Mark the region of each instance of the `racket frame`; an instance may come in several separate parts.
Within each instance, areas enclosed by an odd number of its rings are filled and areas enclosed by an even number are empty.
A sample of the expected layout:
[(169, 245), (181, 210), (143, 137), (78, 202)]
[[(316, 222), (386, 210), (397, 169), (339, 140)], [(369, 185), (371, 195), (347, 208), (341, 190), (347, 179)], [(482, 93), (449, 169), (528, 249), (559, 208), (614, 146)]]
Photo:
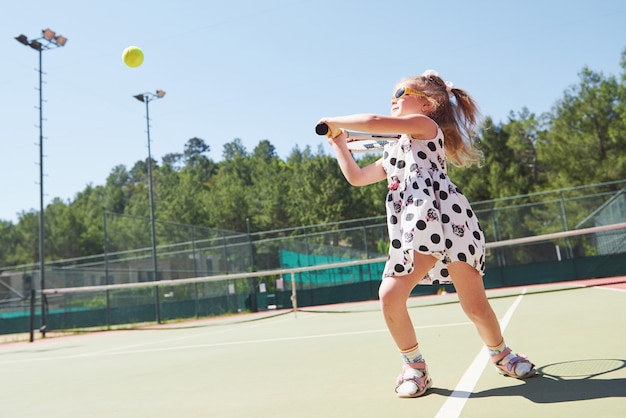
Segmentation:
[[(344, 129), (343, 131), (346, 135), (347, 139), (351, 139), (351, 141), (347, 141), (347, 147), (352, 152), (375, 152), (383, 150), (385, 145), (398, 140), (401, 136), (398, 134), (377, 134), (365, 132), (350, 131)], [(329, 135), (329, 130), (327, 123), (320, 123), (316, 126), (315, 130), (318, 135)]]
[(375, 134), (371, 133), (350, 131), (344, 130), (347, 136), (352, 141), (347, 141), (347, 145), (349, 150), (354, 153), (365, 152), (379, 152), (383, 150), (385, 145), (397, 141), (401, 136), (397, 134)]

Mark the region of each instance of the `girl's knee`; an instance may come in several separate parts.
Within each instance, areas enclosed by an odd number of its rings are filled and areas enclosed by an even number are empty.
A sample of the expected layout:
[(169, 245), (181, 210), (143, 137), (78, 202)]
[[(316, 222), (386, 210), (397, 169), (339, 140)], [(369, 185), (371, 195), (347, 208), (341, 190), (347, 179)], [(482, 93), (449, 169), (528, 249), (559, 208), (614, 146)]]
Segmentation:
[(463, 306), (463, 310), (466, 316), (473, 322), (480, 321), (483, 317), (487, 311), (479, 306), (474, 304), (467, 306)]
[(385, 306), (390, 304), (395, 298), (393, 288), (390, 286), (383, 286), (381, 285), (378, 291), (379, 300), (381, 304), (381, 306), (385, 307)]
[(470, 302), (466, 301), (462, 301), (461, 305), (464, 312), (469, 319), (473, 322), (482, 322), (490, 320), (495, 315), (493, 310), (491, 306), (487, 300), (475, 300)]
[(391, 279), (387, 280), (384, 280), (380, 287), (378, 292), (379, 300), (383, 309), (395, 306), (401, 304), (405, 304), (408, 297), (408, 293), (404, 287), (400, 285), (398, 281)]

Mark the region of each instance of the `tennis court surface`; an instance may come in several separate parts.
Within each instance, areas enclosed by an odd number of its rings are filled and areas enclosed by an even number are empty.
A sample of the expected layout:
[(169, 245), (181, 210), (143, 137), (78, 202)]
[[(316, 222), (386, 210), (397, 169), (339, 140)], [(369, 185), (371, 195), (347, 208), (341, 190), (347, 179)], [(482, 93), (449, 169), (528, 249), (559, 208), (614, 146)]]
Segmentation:
[(1, 390), (0, 417), (398, 417), (402, 416), (479, 417), (621, 417), (626, 416), (626, 277), (491, 290), (487, 293), (500, 320), (508, 343), (516, 351), (528, 355), (538, 368), (541, 375), (524, 381), (500, 376), (491, 365), (474, 328), (461, 311), (455, 294), (411, 298), (408, 303), (422, 349), (433, 378), (433, 387), (423, 398), (399, 399), (394, 394), (395, 378), (400, 368), (400, 359), (375, 301), (308, 308), (296, 312), (271, 311), (123, 330), (48, 337), (34, 342), (12, 342), (8, 336), (0, 347)]

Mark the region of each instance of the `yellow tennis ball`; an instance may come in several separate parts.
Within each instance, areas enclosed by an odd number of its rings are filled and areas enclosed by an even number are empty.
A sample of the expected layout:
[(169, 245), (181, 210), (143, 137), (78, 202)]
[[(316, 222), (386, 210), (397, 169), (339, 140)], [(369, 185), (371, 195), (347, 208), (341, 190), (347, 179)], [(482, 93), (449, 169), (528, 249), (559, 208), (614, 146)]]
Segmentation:
[(144, 60), (144, 56), (143, 52), (139, 47), (135, 46), (129, 46), (124, 50), (122, 55), (123, 61), (128, 67), (134, 68), (138, 67), (142, 64)]

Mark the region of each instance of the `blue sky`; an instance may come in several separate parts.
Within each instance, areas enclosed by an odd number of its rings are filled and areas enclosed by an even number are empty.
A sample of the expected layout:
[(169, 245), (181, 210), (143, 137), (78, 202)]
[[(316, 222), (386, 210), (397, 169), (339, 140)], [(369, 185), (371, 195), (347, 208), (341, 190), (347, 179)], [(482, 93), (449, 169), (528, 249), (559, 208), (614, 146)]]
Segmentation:
[[(500, 121), (525, 107), (537, 115), (550, 110), (568, 87), (577, 83), (580, 70), (585, 66), (608, 75), (620, 75), (620, 53), (626, 46), (626, 4), (621, 0), (560, 0), (494, 1), (348, 0), (263, 0), (198, 1), (194, 0), (86, 1), (70, 0), (60, 3), (30, 0), (27, 7), (17, 2), (4, 3), (0, 19), (0, 48), (2, 55), (0, 86), (3, 96), (0, 129), (0, 219), (17, 222), (20, 213), (39, 209), (37, 52), (18, 43), (13, 37), (22, 34), (35, 39), (48, 27), (69, 39), (65, 47), (43, 52), (45, 203), (57, 197), (67, 202), (88, 185), (102, 185), (115, 165), (131, 166), (147, 157), (145, 105), (132, 96), (161, 89), (167, 91), (165, 98), (150, 103), (152, 155), (158, 162), (167, 153), (181, 152), (188, 139), (199, 136), (211, 146), (210, 158), (221, 161), (223, 145), (239, 137), (250, 152), (261, 140), (268, 139), (285, 159), (295, 146), (330, 149), (314, 132), (314, 124), (323, 116), (368, 112), (388, 114), (391, 89), (400, 78), (432, 68), (474, 96), (485, 115)], [(145, 52), (145, 63), (136, 70), (124, 67), (120, 53), (129, 45), (139, 45)]]

